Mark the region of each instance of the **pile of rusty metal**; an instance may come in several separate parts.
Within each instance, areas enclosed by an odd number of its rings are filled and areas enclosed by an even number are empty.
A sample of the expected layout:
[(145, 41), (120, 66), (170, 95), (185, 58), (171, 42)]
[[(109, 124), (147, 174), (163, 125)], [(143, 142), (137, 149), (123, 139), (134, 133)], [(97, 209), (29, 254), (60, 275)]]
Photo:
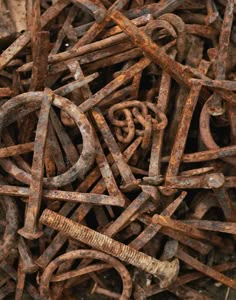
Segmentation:
[(234, 0), (65, 0), (51, 1), (41, 0), (1, 1), (0, 34), (0, 208), (0, 300), (14, 293), (16, 299), (85, 299), (82, 290), (96, 299), (103, 295), (107, 299), (145, 299), (160, 293), (168, 299), (171, 293), (182, 299), (211, 299), (212, 295), (197, 288), (197, 283), (204, 278), (225, 288), (228, 296), (236, 286), (236, 279), (229, 275), (236, 266), (235, 255), (236, 217), (235, 202), (236, 172), (234, 168), (236, 161), (236, 27), (233, 23), (236, 5)]

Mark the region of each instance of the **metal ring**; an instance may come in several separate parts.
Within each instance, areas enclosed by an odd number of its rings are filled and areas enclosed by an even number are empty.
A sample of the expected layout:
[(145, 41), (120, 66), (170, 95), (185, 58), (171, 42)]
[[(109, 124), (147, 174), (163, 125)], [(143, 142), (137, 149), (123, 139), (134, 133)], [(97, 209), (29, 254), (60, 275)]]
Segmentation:
[(50, 299), (50, 289), (49, 291), (50, 278), (52, 277), (53, 273), (58, 267), (62, 263), (66, 261), (81, 258), (97, 259), (105, 262), (112, 266), (119, 274), (122, 280), (123, 286), (123, 290), (120, 299), (125, 300), (131, 299), (130, 298), (132, 290), (132, 281), (129, 273), (123, 264), (118, 260), (107, 254), (94, 250), (76, 250), (64, 254), (58, 257), (49, 264), (44, 271), (41, 278), (40, 283), (40, 293), (43, 300)]
[[(57, 187), (64, 186), (72, 182), (79, 177), (82, 178), (90, 168), (94, 161), (95, 155), (95, 145), (93, 131), (91, 126), (84, 113), (73, 103), (67, 99), (58, 95), (54, 95), (54, 99), (52, 104), (57, 107), (64, 111), (74, 120), (80, 131), (82, 136), (83, 142), (83, 149), (81, 154), (77, 162), (68, 170), (62, 174), (49, 178), (44, 178), (43, 183), (45, 187)], [(30, 103), (40, 103), (44, 96), (44, 92), (29, 92), (17, 96), (11, 99), (4, 104), (0, 108), (0, 133), (4, 125), (4, 119), (7, 119), (9, 115), (22, 105)], [(19, 168), (12, 162), (8, 159), (1, 159), (0, 164), (5, 171), (9, 173), (13, 176), (18, 180), (26, 184), (30, 184), (31, 180), (31, 174), (27, 173)]]

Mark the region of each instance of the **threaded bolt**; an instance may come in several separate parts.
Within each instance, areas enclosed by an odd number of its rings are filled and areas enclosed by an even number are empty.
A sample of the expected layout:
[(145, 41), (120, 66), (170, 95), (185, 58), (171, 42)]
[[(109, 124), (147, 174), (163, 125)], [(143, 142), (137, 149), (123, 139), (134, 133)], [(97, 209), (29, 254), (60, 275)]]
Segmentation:
[(61, 232), (62, 233), (70, 237), (78, 240), (92, 247), (116, 257), (159, 278), (161, 287), (166, 287), (172, 283), (178, 274), (179, 268), (179, 262), (177, 258), (171, 262), (165, 261), (160, 261), (134, 249), (115, 240), (93, 230), (85, 226), (75, 222), (50, 210), (46, 209), (43, 213), (40, 218), (40, 222), (43, 224)]

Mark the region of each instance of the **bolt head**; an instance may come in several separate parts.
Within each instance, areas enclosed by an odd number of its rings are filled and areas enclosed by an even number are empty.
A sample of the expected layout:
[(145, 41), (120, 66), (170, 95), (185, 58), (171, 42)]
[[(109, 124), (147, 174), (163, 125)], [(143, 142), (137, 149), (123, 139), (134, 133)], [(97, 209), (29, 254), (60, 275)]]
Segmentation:
[(155, 185), (157, 186), (161, 184), (164, 180), (163, 176), (161, 175), (157, 175), (159, 176), (144, 177), (143, 176), (143, 181), (148, 184)]
[(24, 227), (18, 230), (18, 234), (19, 234), (27, 239), (33, 240), (36, 239), (40, 238), (43, 234), (43, 231), (32, 232), (28, 230), (29, 229)]
[(121, 185), (120, 188), (123, 192), (129, 192), (140, 189), (140, 180), (136, 180), (131, 183), (125, 184), (123, 184)]
[[(160, 286), (161, 288), (165, 288), (172, 284), (175, 280), (177, 277), (179, 273), (179, 260), (177, 259), (172, 260), (174, 261), (169, 262), (169, 264), (166, 268), (166, 274), (167, 274), (164, 278), (164, 275), (161, 279), (157, 273), (157, 276), (160, 280)], [(166, 263), (168, 263), (167, 260)]]
[(141, 188), (143, 192), (149, 195), (153, 201), (154, 203), (159, 205), (160, 195), (158, 190), (157, 187), (149, 185), (140, 185)]
[(224, 175), (220, 173), (215, 173), (211, 174), (207, 174), (206, 177), (207, 184), (209, 188), (219, 188), (223, 186), (225, 181)]
[(179, 190), (169, 187), (163, 186), (159, 186), (158, 189), (162, 195), (167, 196), (171, 196), (177, 193), (178, 191)]

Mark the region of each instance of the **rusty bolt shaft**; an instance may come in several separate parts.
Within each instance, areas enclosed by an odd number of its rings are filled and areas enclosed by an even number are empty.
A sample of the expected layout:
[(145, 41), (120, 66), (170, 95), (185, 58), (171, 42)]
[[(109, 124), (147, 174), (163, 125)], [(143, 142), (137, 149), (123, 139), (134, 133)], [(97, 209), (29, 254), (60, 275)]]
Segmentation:
[(99, 250), (103, 251), (131, 264), (147, 272), (152, 274), (160, 279), (162, 288), (168, 285), (177, 277), (179, 266), (178, 259), (171, 262), (162, 262), (145, 254), (140, 252), (114, 240), (87, 227), (77, 223), (54, 212), (47, 209), (43, 213), (40, 218), (40, 222), (43, 224), (53, 228), (73, 238), (77, 239), (86, 244)]

